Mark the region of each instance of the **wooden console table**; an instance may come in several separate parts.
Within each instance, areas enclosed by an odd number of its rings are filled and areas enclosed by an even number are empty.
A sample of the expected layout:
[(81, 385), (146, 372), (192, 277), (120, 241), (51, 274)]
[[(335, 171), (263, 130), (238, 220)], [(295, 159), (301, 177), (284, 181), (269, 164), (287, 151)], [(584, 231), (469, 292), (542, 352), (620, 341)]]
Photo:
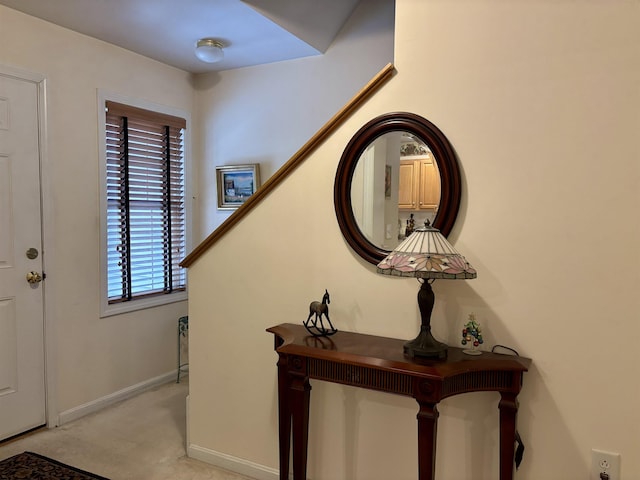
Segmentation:
[(275, 349), (279, 357), (278, 364), (280, 480), (288, 480), (290, 446), (293, 438), (293, 466), (294, 480), (306, 480), (310, 390), (309, 378), (413, 397), (418, 403), (418, 464), (419, 480), (433, 480), (435, 471), (436, 430), (438, 414), (437, 403), (444, 398), (463, 393), (481, 391), (496, 391), (500, 393), (500, 480), (512, 480), (514, 469), (516, 418), (518, 406), (517, 396), (521, 388), (524, 373), (532, 361), (522, 357), (485, 352), (478, 356), (465, 355), (460, 348), (449, 348), (446, 361), (406, 357), (403, 353), (403, 340), (340, 331), (331, 337), (312, 337), (302, 325), (283, 324), (266, 329), (275, 335)]

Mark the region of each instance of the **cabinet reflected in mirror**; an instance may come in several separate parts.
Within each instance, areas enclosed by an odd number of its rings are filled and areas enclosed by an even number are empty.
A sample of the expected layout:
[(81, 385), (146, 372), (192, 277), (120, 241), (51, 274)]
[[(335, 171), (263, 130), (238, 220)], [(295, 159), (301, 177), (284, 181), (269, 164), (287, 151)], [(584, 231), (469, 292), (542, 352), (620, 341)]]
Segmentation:
[(354, 219), (363, 235), (374, 245), (386, 250), (392, 250), (417, 226), (423, 225), (426, 219), (433, 223), (438, 210), (441, 191), (438, 167), (430, 148), (420, 139), (407, 131), (393, 131), (380, 136), (367, 147), (360, 157), (354, 169), (350, 192)]
[(365, 124), (352, 138), (345, 149), (338, 166), (334, 187), (334, 204), (338, 223), (345, 239), (358, 255), (370, 263), (377, 264), (406, 236), (408, 226), (419, 227), (427, 219), (446, 236), (451, 231), (459, 209), (461, 182), (457, 161), (452, 147), (442, 132), (429, 121), (415, 114), (403, 112), (383, 114)]

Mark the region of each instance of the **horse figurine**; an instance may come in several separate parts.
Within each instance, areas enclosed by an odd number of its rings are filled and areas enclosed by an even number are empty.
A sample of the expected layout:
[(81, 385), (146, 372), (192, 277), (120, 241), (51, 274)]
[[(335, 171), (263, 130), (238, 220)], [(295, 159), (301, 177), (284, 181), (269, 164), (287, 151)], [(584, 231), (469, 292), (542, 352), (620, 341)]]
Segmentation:
[[(332, 324), (329, 317), (329, 312), (328, 305), (330, 302), (330, 295), (326, 289), (321, 302), (315, 301), (310, 304), (308, 317), (304, 323), (305, 328), (314, 336), (329, 336), (335, 334), (337, 331)], [(329, 329), (325, 328), (322, 316), (324, 315), (329, 325)], [(315, 314), (315, 318), (311, 321), (311, 317)]]

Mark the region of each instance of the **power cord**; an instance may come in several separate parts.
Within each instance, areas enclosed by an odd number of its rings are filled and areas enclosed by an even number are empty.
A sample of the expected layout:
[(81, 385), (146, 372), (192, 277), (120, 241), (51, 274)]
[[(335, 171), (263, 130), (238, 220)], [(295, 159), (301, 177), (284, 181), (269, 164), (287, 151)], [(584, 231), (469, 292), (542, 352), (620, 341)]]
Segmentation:
[(499, 348), (507, 350), (511, 352), (516, 356), (520, 356), (518, 352), (514, 349), (513, 348), (498, 344), (497, 344), (493, 346), (491, 350), (492, 353), (501, 353), (495, 350)]

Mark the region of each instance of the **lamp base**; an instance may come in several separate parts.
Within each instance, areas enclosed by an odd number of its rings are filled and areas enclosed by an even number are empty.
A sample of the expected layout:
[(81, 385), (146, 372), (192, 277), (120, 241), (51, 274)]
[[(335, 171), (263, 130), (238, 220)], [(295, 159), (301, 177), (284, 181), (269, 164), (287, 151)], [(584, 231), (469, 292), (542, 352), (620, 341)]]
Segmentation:
[(447, 352), (448, 346), (444, 343), (438, 341), (432, 336), (430, 326), (422, 326), (419, 334), (415, 339), (404, 344), (404, 353), (411, 357), (423, 357), (443, 359), (447, 358)]

